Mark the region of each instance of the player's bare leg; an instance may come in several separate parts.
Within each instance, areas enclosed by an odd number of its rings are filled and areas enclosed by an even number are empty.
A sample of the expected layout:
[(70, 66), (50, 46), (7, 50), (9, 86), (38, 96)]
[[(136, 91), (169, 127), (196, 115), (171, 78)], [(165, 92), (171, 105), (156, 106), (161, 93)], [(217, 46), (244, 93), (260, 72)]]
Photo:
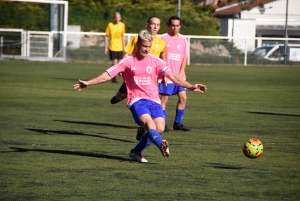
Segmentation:
[[(118, 59), (113, 59), (112, 62), (112, 66), (117, 64), (119, 61)], [(111, 81), (113, 83), (118, 83), (117, 79), (115, 78), (117, 77), (113, 77)]]
[(155, 118), (154, 121), (149, 114), (144, 114), (138, 118), (142, 125), (143, 124), (147, 131), (147, 132), (136, 146), (135, 148), (131, 150), (130, 155), (133, 159), (138, 161), (141, 162), (149, 162), (142, 156), (142, 151), (149, 146), (149, 142), (153, 143), (154, 144), (158, 147), (162, 154), (164, 158), (170, 157), (169, 146), (168, 142), (161, 137), (159, 132), (163, 132), (164, 128), (164, 118), (162, 117)]
[(177, 109), (181, 110), (185, 109), (186, 104), (187, 100), (187, 98), (186, 91), (182, 91), (177, 94), (178, 96)]
[[(149, 130), (147, 126), (142, 122), (140, 122), (138, 126), (137, 134), (136, 136), (136, 140), (140, 141), (143, 136), (147, 133), (147, 130)], [(165, 122), (164, 118), (158, 118), (154, 119), (154, 120), (156, 127), (156, 129), (159, 134), (162, 134), (165, 130)]]
[[(161, 94), (161, 103), (163, 111), (165, 111), (164, 113), (166, 113), (166, 106), (169, 98), (169, 95), (167, 95)], [(165, 127), (164, 132), (169, 132), (172, 131), (168, 128), (167, 123), (168, 122), (165, 122)], [(165, 119), (166, 120), (166, 116)]]

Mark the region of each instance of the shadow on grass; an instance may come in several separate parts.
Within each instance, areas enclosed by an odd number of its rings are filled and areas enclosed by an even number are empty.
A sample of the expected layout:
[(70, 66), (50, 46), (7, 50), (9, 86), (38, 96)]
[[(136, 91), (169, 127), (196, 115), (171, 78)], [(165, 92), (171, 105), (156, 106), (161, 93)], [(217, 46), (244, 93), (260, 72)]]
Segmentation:
[(208, 164), (212, 166), (211, 167), (220, 169), (224, 169), (239, 170), (253, 170), (266, 172), (270, 172), (270, 170), (265, 169), (251, 168), (245, 167), (235, 166), (223, 164), (217, 163), (210, 163)]
[(83, 136), (94, 137), (106, 139), (113, 140), (117, 141), (126, 142), (132, 143), (133, 141), (126, 140), (115, 138), (108, 137), (99, 135), (83, 133), (84, 132), (71, 131), (59, 130), (55, 130), (39, 129), (29, 128), (25, 128), (26, 130), (31, 131), (38, 132), (44, 134), (48, 134), (52, 133), (64, 135), (76, 135)]
[(228, 165), (215, 163), (210, 163), (210, 164), (213, 168), (228, 169), (239, 170), (244, 169), (246, 168), (241, 167)]
[(284, 116), (289, 116), (300, 117), (300, 115), (296, 114), (286, 114), (280, 113), (266, 112), (256, 112), (248, 111), (248, 113), (255, 114), (271, 115)]
[(61, 120), (55, 120), (53, 121), (58, 121), (66, 123), (80, 124), (89, 125), (102, 126), (106, 126), (118, 128), (125, 128), (132, 129), (136, 129), (137, 127), (130, 126), (120, 125), (107, 123), (103, 123), (89, 122), (77, 121)]
[(29, 149), (14, 147), (10, 147), (10, 149), (12, 149), (16, 152), (39, 152), (57, 154), (70, 155), (79, 156), (90, 157), (108, 159), (126, 161), (130, 161), (133, 159), (127, 158), (116, 156), (101, 154), (90, 153), (84, 152), (73, 151), (61, 150), (55, 150), (37, 149)]

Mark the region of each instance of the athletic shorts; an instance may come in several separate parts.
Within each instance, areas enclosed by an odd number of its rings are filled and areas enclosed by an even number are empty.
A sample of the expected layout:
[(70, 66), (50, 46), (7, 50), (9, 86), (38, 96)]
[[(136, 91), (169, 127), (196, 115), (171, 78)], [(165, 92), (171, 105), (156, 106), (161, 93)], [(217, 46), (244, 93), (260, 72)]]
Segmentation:
[(186, 88), (178, 86), (177, 85), (173, 83), (169, 83), (165, 86), (164, 84), (160, 83), (159, 86), (159, 94), (163, 94), (171, 96), (177, 94), (182, 91), (186, 91)]
[(146, 99), (141, 99), (136, 102), (130, 107), (130, 110), (134, 119), (136, 123), (139, 123), (139, 117), (143, 115), (144, 114), (148, 114), (150, 115), (152, 119), (157, 119), (155, 118), (162, 117), (163, 119), (163, 112), (162, 108), (160, 104), (150, 100)]
[(123, 94), (126, 94), (127, 96), (127, 89), (126, 84), (124, 81), (123, 83), (119, 89), (119, 92)]
[(118, 59), (119, 60), (123, 59), (124, 52), (122, 51), (113, 51), (109, 50), (110, 61), (111, 60)]

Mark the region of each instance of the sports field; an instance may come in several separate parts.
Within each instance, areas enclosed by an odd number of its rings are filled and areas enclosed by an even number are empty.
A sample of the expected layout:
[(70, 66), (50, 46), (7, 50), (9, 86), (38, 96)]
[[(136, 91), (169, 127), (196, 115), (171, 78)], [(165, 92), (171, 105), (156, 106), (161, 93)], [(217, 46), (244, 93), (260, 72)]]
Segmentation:
[[(0, 61), (1, 92), (0, 107), (0, 201), (46, 200), (67, 200), (71, 201), (96, 200), (243, 200), (300, 200), (300, 67), (228, 66), (187, 66), (188, 80), (193, 83), (207, 84), (208, 90), (204, 95), (188, 91), (188, 102), (183, 123), (193, 129), (189, 132), (176, 132), (164, 133), (162, 137), (169, 141), (171, 157), (164, 159), (156, 146), (150, 146), (143, 154), (150, 163), (142, 164), (130, 160), (128, 153), (135, 145), (136, 126), (124, 101), (115, 105), (110, 104), (110, 98), (117, 92), (120, 84), (107, 83), (87, 88), (80, 92), (72, 90), (78, 78), (85, 79), (93, 78), (106, 69), (110, 64), (92, 64)], [(261, 140), (264, 146), (264, 153), (258, 159), (249, 159), (244, 156), (242, 150), (243, 143), (250, 137), (255, 137)], [(168, 124), (172, 127), (177, 97), (172, 97), (168, 104)]]

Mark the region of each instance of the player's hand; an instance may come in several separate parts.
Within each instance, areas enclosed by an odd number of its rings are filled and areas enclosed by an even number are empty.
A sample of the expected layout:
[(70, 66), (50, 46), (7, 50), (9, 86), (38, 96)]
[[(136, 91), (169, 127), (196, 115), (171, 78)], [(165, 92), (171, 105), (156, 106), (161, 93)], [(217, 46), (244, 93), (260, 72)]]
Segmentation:
[(201, 91), (204, 92), (208, 89), (207, 88), (206, 85), (200, 84), (198, 86)]
[(79, 79), (79, 82), (77, 84), (73, 85), (73, 89), (76, 90), (81, 91), (82, 89), (87, 87), (88, 86), (87, 81), (84, 81)]
[(192, 91), (197, 92), (204, 93), (207, 89), (207, 87), (205, 85), (201, 84), (194, 84), (191, 89)]
[(108, 48), (104, 48), (104, 54), (106, 55), (108, 52)]

